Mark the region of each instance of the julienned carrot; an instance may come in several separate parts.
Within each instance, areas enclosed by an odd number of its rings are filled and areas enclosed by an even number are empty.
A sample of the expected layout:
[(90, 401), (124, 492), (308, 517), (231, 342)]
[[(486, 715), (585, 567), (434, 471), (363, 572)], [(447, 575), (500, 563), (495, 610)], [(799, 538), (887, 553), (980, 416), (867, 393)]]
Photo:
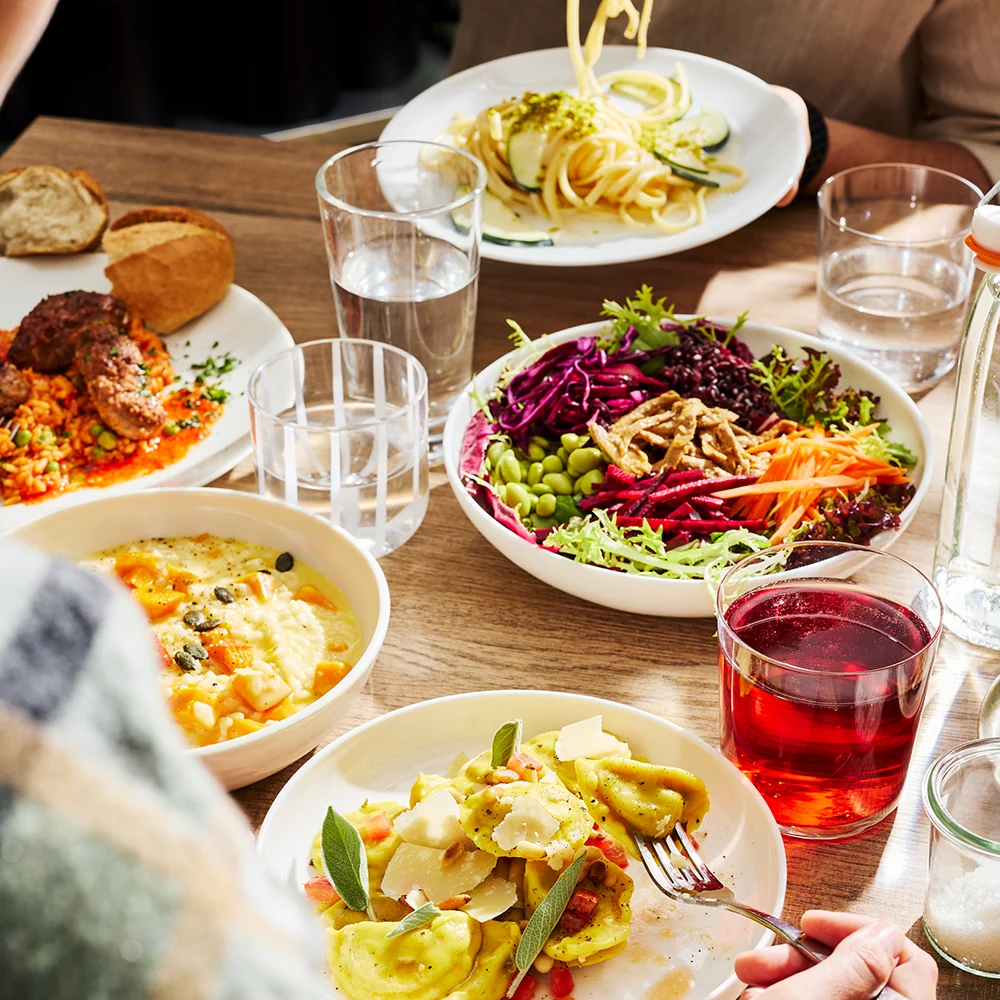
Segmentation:
[(909, 481), (899, 468), (875, 458), (860, 449), (860, 439), (876, 430), (877, 424), (829, 435), (820, 427), (804, 428), (747, 449), (754, 453), (771, 452), (769, 468), (753, 483), (720, 490), (712, 495), (730, 502), (731, 517), (749, 520), (763, 520), (774, 527), (771, 544), (778, 544), (805, 519), (814, 519), (820, 516), (820, 501), (845, 491), (861, 490), (872, 484), (903, 484)]

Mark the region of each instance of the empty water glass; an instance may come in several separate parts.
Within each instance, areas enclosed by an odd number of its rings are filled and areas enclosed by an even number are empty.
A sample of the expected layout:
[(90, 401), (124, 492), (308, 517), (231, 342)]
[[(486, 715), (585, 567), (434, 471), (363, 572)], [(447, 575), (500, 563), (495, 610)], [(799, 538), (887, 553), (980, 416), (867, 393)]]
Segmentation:
[(968, 180), (931, 167), (902, 164), (877, 164), (849, 169), (830, 177), (819, 191), (819, 268), (817, 280), (820, 335), (853, 351), (912, 392), (929, 387), (946, 374), (955, 363), (972, 279), (972, 254), (964, 244), (981, 191)]
[(370, 144), (343, 151), (324, 163), (315, 179), (341, 336), (388, 342), (409, 352), (423, 364), (428, 376), (429, 425), (432, 460), (438, 460), (444, 424), (452, 404), (471, 378), (485, 168), (475, 157), (438, 143), (405, 140)]
[(414, 534), (426, 514), (428, 494), (427, 376), (421, 364), (403, 350), (368, 340), (329, 339), (305, 343), (277, 354), (259, 366), (250, 377), (248, 391), (258, 492), (310, 511), (347, 530), (378, 558), (399, 547)]

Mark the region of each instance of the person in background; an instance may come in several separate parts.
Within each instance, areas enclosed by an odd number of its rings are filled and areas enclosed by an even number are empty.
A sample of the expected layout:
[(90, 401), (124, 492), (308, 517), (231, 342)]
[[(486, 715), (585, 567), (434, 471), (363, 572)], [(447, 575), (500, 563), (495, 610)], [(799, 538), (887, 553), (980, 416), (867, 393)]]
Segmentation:
[[(790, 203), (799, 189), (813, 193), (826, 177), (849, 167), (878, 162), (907, 162), (937, 167), (961, 175), (986, 191), (1000, 175), (1000, 8), (994, 0), (661, 0), (654, 0), (648, 37), (649, 45), (688, 51), (720, 59), (750, 71), (771, 84), (794, 109), (812, 143), (799, 183), (779, 204)], [(566, 45), (565, 0), (462, 0), (452, 68), (458, 70), (511, 53)], [(608, 23), (605, 44), (623, 43), (624, 16)], [(580, 20), (584, 34), (597, 8), (599, 0), (580, 0)]]

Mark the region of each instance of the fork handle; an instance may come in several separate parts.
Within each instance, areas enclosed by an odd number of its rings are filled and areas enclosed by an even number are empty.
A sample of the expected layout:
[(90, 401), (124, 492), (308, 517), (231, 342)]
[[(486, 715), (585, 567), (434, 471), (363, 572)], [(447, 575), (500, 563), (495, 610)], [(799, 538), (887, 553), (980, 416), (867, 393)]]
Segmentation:
[[(728, 909), (743, 915), (774, 932), (777, 937), (797, 950), (807, 958), (817, 964), (829, 957), (833, 952), (832, 948), (814, 939), (807, 937), (800, 928), (780, 918), (745, 905), (728, 901), (724, 904)], [(887, 985), (878, 993), (873, 996), (870, 1000), (907, 1000), (897, 991)]]

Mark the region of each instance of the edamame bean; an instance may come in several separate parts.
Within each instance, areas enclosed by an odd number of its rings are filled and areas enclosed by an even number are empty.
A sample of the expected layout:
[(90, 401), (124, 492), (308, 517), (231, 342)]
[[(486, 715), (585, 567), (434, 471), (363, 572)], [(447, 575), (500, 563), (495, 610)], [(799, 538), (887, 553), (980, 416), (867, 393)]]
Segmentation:
[(557, 455), (548, 455), (541, 462), (545, 473), (558, 473), (563, 472), (565, 467), (562, 459)]
[(566, 433), (561, 435), (560, 441), (562, 446), (569, 453), (581, 447), (586, 438), (574, 433)]
[(556, 499), (554, 495), (550, 493), (539, 497), (536, 504), (536, 514), (540, 517), (547, 518), (552, 516), (556, 508)]
[(499, 440), (492, 443), (487, 450), (487, 458), (490, 462), (491, 468), (496, 468), (499, 461), (504, 452), (508, 450), (508, 445), (503, 441)]
[(524, 481), (525, 480), (531, 463), (527, 460), (520, 460), (519, 465), (521, 472), (521, 480)]
[(579, 476), (599, 467), (603, 456), (599, 448), (593, 447), (582, 447), (570, 452), (568, 463), (568, 468), (571, 473)]
[(530, 439), (531, 443), (539, 445), (547, 450), (549, 447), (549, 442), (544, 436), (536, 435)]
[(510, 482), (505, 486), (504, 497), (505, 503), (516, 510), (521, 517), (527, 517), (531, 512), (531, 495), (529, 491), (519, 483), (515, 482)]
[(565, 464), (568, 459), (568, 450), (564, 447), (560, 446), (557, 450), (556, 454), (564, 464)]
[(553, 494), (569, 496), (573, 494), (573, 482), (565, 473), (559, 472), (547, 473), (543, 478), (543, 482), (547, 485), (551, 487)]
[(542, 496), (548, 494), (552, 494), (552, 488), (547, 484), (543, 482), (536, 483), (530, 487), (532, 494), (536, 496)]
[(544, 467), (541, 461), (535, 461), (529, 467), (526, 479), (526, 483), (530, 488), (541, 482), (543, 476), (545, 472)]
[(529, 445), (528, 452), (529, 458), (534, 462), (539, 462), (545, 458), (547, 453), (545, 448), (533, 442)]
[(579, 477), (575, 485), (576, 490), (586, 496), (591, 495), (604, 481), (604, 475), (601, 470), (595, 468)]
[(497, 468), (500, 474), (506, 483), (520, 483), (522, 478), (520, 464), (514, 452), (508, 449), (501, 457), (498, 462)]
[(554, 518), (550, 517), (545, 517), (539, 516), (537, 512), (532, 514), (530, 519), (532, 526), (537, 529), (552, 528), (556, 526), (556, 522)]

